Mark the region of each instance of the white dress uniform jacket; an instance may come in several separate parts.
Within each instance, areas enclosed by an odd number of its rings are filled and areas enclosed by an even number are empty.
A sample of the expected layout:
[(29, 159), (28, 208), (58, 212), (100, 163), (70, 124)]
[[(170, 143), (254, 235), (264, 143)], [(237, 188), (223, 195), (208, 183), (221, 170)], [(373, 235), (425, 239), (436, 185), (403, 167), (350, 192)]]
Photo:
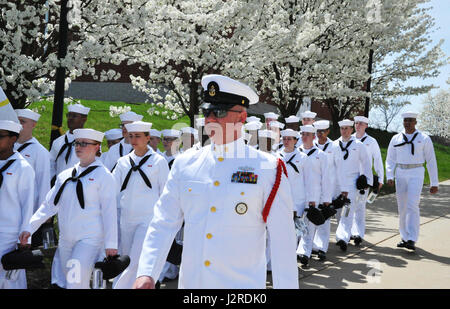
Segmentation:
[[(420, 213), (419, 204), (423, 185), (425, 168), (422, 166), (426, 162), (428, 172), (430, 178), (431, 186), (438, 186), (438, 172), (436, 159), (432, 142), (429, 136), (417, 130), (412, 134), (406, 134), (404, 131), (394, 136), (389, 145), (386, 160), (386, 175), (388, 180), (395, 178), (396, 192), (399, 215), (399, 228), (401, 237), (405, 241), (411, 240), (415, 242), (419, 239)], [(412, 142), (414, 146), (414, 154), (412, 154), (412, 145), (408, 143), (401, 146), (393, 147), (404, 142), (403, 133), (409, 142), (414, 138)], [(409, 164), (417, 164), (417, 167), (407, 168)]]
[[(27, 231), (28, 222), (32, 216), (33, 210), (35, 190), (35, 174), (33, 169), (29, 163), (18, 153), (14, 152), (15, 153), (6, 160), (0, 160), (0, 169), (5, 166), (9, 160), (16, 160), (2, 173), (3, 179), (0, 189), (0, 258), (5, 254), (16, 249), (19, 236), (22, 231)], [(19, 270), (16, 281), (5, 279), (6, 272), (0, 262), (0, 289), (26, 289), (27, 287), (25, 270)]]
[(225, 145), (208, 145), (198, 151), (185, 153), (177, 158), (172, 168), (164, 191), (156, 206), (154, 216), (147, 233), (139, 264), (138, 276), (147, 275), (157, 279), (163, 267), (172, 242), (184, 219), (184, 241), (179, 281), (179, 288), (265, 288), (266, 284), (266, 230), (270, 233), (273, 283), (275, 288), (298, 288), (298, 274), (295, 251), (296, 241), (294, 225), (292, 218), (293, 204), (289, 183), (283, 174), (279, 189), (273, 203), (266, 224), (263, 219), (262, 212), (274, 184), (276, 175), (276, 158), (245, 145), (242, 138), (233, 142)]
[[(74, 167), (73, 166), (80, 161), (79, 160), (75, 153), (74, 144), (73, 146), (74, 139), (74, 135), (68, 131), (63, 135), (54, 140), (50, 152), (50, 173), (52, 178), (58, 175), (63, 171), (68, 168)], [(66, 141), (71, 144), (60, 154), (61, 155), (57, 158), (59, 152), (66, 142)], [(67, 163), (65, 158), (70, 147), (71, 148)]]
[(21, 154), (28, 162), (33, 168), (35, 172), (35, 177), (36, 181), (35, 188), (35, 201), (34, 205), (33, 212), (36, 211), (41, 204), (44, 200), (47, 194), (50, 189), (50, 156), (49, 151), (45, 148), (33, 137), (33, 138), (29, 140), (22, 144), (18, 143), (15, 143), (14, 148), (16, 151), (21, 148), (24, 149), (20, 151)]
[(117, 163), (117, 162), (121, 157), (126, 155), (133, 151), (132, 145), (130, 144), (125, 143), (125, 139), (122, 139), (120, 142), (112, 146), (111, 147), (106, 154), (104, 159), (103, 162), (105, 166), (109, 171), (113, 170), (113, 169)]

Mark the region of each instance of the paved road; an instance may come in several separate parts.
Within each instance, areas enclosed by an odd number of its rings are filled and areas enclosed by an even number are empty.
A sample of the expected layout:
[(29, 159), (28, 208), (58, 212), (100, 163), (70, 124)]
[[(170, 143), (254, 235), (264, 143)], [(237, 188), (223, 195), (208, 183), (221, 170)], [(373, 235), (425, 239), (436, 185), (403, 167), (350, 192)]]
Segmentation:
[[(337, 225), (333, 219), (331, 229), (332, 233), (330, 246), (326, 262), (320, 262), (314, 256), (307, 269), (299, 267), (300, 289), (309, 289), (325, 288), (338, 289), (358, 289), (362, 288), (379, 289), (388, 288), (425, 289), (429, 288), (446, 289), (450, 288), (450, 180), (440, 184), (439, 193), (431, 196), (428, 191), (429, 187), (424, 187), (420, 206), (421, 210), (421, 223), (419, 240), (416, 245), (416, 252), (411, 252), (406, 249), (396, 248), (396, 244), (400, 241), (398, 229), (398, 214), (395, 194), (380, 197), (372, 204), (368, 204), (366, 219), (366, 235), (365, 240), (358, 248), (352, 245), (348, 246), (347, 252), (343, 253), (335, 244), (335, 232)], [(172, 289), (177, 288), (177, 279), (162, 284), (161, 288)], [(271, 288), (271, 279), (269, 274), (267, 285)]]

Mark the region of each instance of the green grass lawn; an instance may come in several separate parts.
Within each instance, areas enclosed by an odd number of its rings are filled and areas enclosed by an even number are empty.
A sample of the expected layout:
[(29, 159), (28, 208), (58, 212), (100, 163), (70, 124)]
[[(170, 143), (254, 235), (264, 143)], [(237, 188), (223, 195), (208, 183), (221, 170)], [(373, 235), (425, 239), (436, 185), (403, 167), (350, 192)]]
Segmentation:
[[(188, 117), (185, 116), (177, 120), (167, 120), (165, 116), (157, 115), (150, 116), (146, 111), (150, 108), (150, 104), (128, 104), (124, 102), (108, 102), (89, 100), (81, 100), (81, 104), (91, 109), (84, 127), (94, 129), (103, 132), (115, 128), (119, 128), (120, 120), (118, 116), (114, 117), (110, 117), (109, 108), (111, 105), (116, 106), (127, 106), (131, 107), (131, 111), (144, 116), (142, 121), (152, 122), (152, 128), (157, 130), (170, 129), (176, 124), (186, 124), (184, 126), (189, 126), (190, 122)], [(34, 137), (45, 147), (49, 150), (51, 125), (53, 106), (53, 102), (44, 100), (42, 101), (33, 103), (28, 108), (32, 109), (37, 108), (38, 112), (41, 116), (34, 131)], [(67, 108), (67, 104), (64, 104), (63, 123), (63, 128), (64, 132), (68, 131), (66, 118)], [(102, 144), (102, 151), (107, 151), (107, 144), (105, 138)], [(155, 109), (161, 112), (164, 110), (156, 107)], [(160, 148), (162, 151), (162, 144)]]

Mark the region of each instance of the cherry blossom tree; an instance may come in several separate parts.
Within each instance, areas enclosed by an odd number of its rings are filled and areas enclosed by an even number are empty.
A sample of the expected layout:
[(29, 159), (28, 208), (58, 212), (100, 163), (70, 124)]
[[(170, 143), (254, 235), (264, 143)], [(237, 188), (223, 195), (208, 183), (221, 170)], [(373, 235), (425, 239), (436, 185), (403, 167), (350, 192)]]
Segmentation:
[(447, 138), (450, 138), (450, 90), (449, 89), (445, 90), (440, 90), (437, 94), (433, 95), (429, 92), (423, 102), (424, 107), (422, 112), (420, 113), (418, 121), (418, 127), (422, 130), (429, 133), (431, 135)]

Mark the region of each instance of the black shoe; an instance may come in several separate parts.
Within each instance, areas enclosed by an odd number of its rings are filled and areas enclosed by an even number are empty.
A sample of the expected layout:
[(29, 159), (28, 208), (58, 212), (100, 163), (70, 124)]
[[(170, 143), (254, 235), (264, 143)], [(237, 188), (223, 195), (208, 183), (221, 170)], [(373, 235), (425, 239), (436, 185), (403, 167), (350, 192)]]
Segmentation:
[(399, 248), (406, 248), (407, 242), (403, 240), (400, 240), (402, 241), (398, 243), (397, 246)]
[(355, 236), (354, 239), (355, 246), (359, 246), (363, 240), (362, 239), (360, 236)]
[(341, 250), (345, 252), (347, 249), (347, 244), (344, 242), (346, 241), (340, 240), (335, 244), (339, 246)]
[(415, 249), (415, 242), (411, 240), (408, 240), (405, 246), (406, 248), (414, 251)]
[(300, 255), (299, 258), (300, 262), (303, 266), (307, 266), (309, 261), (309, 258), (308, 257), (304, 255)]
[(319, 251), (313, 250), (312, 249), (311, 255), (318, 255)]
[(323, 251), (319, 250), (318, 253), (318, 257), (320, 261), (322, 261), (326, 260), (326, 253)]
[(160, 281), (157, 281), (155, 285), (155, 289), (160, 289), (161, 284)]
[(353, 236), (353, 234), (350, 238), (350, 240), (354, 240), (357, 236)]

